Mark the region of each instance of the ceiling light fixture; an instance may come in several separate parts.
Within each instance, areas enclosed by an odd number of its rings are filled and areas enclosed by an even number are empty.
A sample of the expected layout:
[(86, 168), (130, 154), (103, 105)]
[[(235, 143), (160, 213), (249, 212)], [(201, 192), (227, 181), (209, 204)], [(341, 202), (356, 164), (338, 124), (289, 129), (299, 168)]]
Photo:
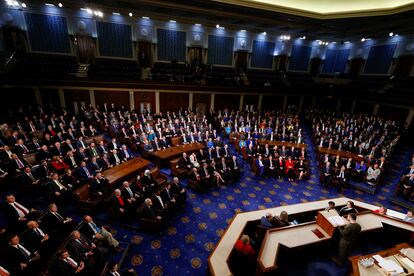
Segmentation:
[(130, 12), (128, 13), (129, 17), (132, 17), (134, 15), (132, 14), (134, 13)]
[(149, 20), (151, 18), (147, 16), (143, 16), (142, 19)]
[(112, 14), (118, 16), (121, 14), (117, 12), (113, 12)]
[(60, 2), (59, 1), (58, 5), (61, 9), (63, 6), (64, 5)]
[(176, 23), (176, 20), (169, 20), (170, 23)]
[(53, 6), (54, 8), (55, 5), (51, 3), (45, 3), (46, 6)]
[(23, 3), (20, 5), (24, 8), (28, 7), (27, 6), (25, 3)]
[(391, 32), (389, 34), (390, 37), (394, 36), (394, 34), (395, 33)]

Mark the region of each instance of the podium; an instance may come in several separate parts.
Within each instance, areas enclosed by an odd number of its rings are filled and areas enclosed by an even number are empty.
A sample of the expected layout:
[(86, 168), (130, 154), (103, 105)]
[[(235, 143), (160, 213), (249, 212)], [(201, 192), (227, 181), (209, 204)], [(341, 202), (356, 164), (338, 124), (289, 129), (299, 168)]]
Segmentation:
[(340, 226), (345, 225), (345, 223), (344, 219), (340, 216), (336, 210), (330, 210), (328, 211), (319, 211), (317, 217), (316, 223), (330, 236), (332, 237), (336, 227)]

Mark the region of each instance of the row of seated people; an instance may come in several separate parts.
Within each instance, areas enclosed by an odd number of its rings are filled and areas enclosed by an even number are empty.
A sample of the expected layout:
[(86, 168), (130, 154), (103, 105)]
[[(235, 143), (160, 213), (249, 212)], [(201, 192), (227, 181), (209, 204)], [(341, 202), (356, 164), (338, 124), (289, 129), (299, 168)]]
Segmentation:
[(352, 152), (362, 156), (371, 156), (375, 158), (386, 157), (391, 154), (400, 137), (400, 126), (397, 122), (390, 120), (386, 120), (377, 116), (367, 116), (363, 114), (357, 114), (341, 113), (324, 110), (311, 109), (306, 112), (306, 119), (312, 124), (313, 136), (316, 145), (320, 147), (335, 149)]
[(361, 158), (355, 160), (351, 157), (347, 159), (343, 158), (339, 155), (332, 155), (326, 154), (321, 156), (319, 160), (320, 176), (320, 181), (322, 185), (327, 186), (333, 185), (340, 189), (346, 188), (350, 180), (357, 182), (365, 182), (372, 186), (376, 186), (379, 182), (381, 177), (386, 169), (387, 165), (384, 156), (377, 160), (370, 160), (368, 165), (365, 160)]
[[(159, 187), (152, 187), (148, 185), (143, 185), (137, 182), (131, 184), (130, 182), (124, 181), (121, 187), (115, 190), (108, 204), (110, 209), (116, 218), (126, 221), (131, 221), (137, 218), (137, 214), (141, 218), (158, 221), (165, 221), (169, 214), (186, 202), (186, 190), (180, 182), (178, 177), (174, 177), (172, 182), (167, 182)], [(146, 175), (141, 179), (145, 181)], [(151, 200), (151, 204), (147, 203)], [(159, 214), (155, 216), (152, 214)]]
[(189, 179), (188, 181), (189, 187), (200, 192), (206, 192), (214, 187), (218, 187), (222, 184), (227, 184), (236, 182), (240, 178), (241, 174), (240, 166), (236, 155), (227, 158), (223, 156), (218, 159), (196, 159), (196, 155), (192, 154), (193, 158), (188, 158), (185, 154), (180, 160), (177, 166), (185, 170)]
[(265, 111), (261, 112), (245, 111), (219, 111), (213, 114), (213, 119), (222, 129), (230, 138), (248, 140), (252, 138), (253, 140), (262, 139), (273, 141), (287, 141), (301, 143), (302, 139), (302, 131), (299, 125), (299, 119), (294, 109), (290, 109), (285, 112), (279, 111)]
[(408, 166), (404, 169), (403, 174), (400, 179), (399, 183), (396, 190), (396, 195), (401, 196), (406, 199), (412, 201), (414, 201), (414, 154), (413, 154)]
[(98, 227), (90, 216), (85, 216), (82, 223), (78, 224), (71, 218), (64, 215), (54, 203), (48, 205), (48, 209), (43, 213), (30, 207), (26, 204), (17, 201), (13, 194), (8, 194), (3, 208), (10, 222), (9, 226), (6, 231), (7, 244), (0, 254), (1, 266), (12, 275), (37, 275), (47, 267), (56, 254), (57, 250), (62, 249), (62, 242), (70, 255), (63, 258), (60, 254), (54, 265), (52, 275), (85, 275), (89, 272), (93, 275), (99, 274), (103, 268), (108, 253), (112, 250), (121, 250), (118, 242), (105, 227)]
[(309, 175), (307, 155), (305, 149), (306, 148), (296, 148), (293, 146), (288, 149), (284, 146), (278, 147), (279, 146), (270, 147), (268, 143), (263, 146), (258, 143), (256, 147), (251, 142), (246, 151), (247, 159), (251, 165), (253, 171), (255, 171), (256, 175), (263, 176), (276, 177), (281, 179), (286, 177), (289, 181), (293, 181), (295, 178), (301, 180), (307, 178)]

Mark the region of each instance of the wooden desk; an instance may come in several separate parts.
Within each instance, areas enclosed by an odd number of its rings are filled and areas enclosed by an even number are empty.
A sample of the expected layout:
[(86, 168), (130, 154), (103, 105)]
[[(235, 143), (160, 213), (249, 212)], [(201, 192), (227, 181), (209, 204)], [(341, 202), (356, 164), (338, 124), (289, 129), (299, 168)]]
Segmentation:
[(108, 179), (110, 185), (113, 186), (113, 185), (122, 181), (136, 173), (146, 168), (150, 163), (149, 161), (140, 157), (138, 157), (130, 160), (117, 166), (111, 168), (103, 172), (102, 175), (107, 179)]
[(200, 149), (204, 149), (205, 147), (203, 144), (199, 143), (192, 143), (190, 144), (181, 145), (177, 146), (168, 148), (165, 149), (152, 152), (149, 154), (155, 159), (155, 163), (160, 167), (164, 164), (166, 164), (168, 161), (181, 155), (185, 152), (187, 153), (191, 153), (199, 150)]
[(324, 148), (319, 146), (317, 150), (319, 154), (321, 154), (338, 155), (343, 158), (349, 159), (350, 158), (351, 158), (356, 161), (359, 162), (363, 160), (364, 160), (364, 158), (354, 153), (346, 151), (341, 151), (334, 149)]
[[(309, 211), (325, 210), (323, 209), (328, 206), (328, 201), (334, 201), (337, 206), (345, 205), (348, 200), (353, 200), (356, 206), (370, 210), (375, 210), (379, 208), (373, 205), (358, 201), (348, 198), (342, 197), (311, 202), (296, 204), (285, 206), (278, 206), (268, 209), (245, 212), (235, 215), (232, 221), (227, 228), (208, 260), (209, 271), (214, 276), (231, 275), (227, 261), (235, 245), (247, 223), (247, 222), (259, 219), (267, 213), (278, 214), (283, 210), (288, 212), (288, 214), (297, 214)], [(278, 251), (278, 244), (268, 244), (265, 239), (262, 245), (266, 250), (263, 248), (262, 253), (258, 258), (259, 266), (261, 262), (270, 268), (275, 265), (276, 258)], [(371, 215), (375, 218), (380, 216), (372, 214), (367, 214), (365, 219), (362, 215), (358, 217), (358, 222), (362, 224), (363, 230), (368, 228), (369, 224), (373, 229), (382, 227), (382, 221), (377, 219), (372, 222), (368, 222)], [(401, 227), (407, 227), (414, 232), (414, 226), (394, 219), (387, 219), (387, 223)], [(295, 234), (293, 237), (289, 235), (285, 236), (289, 238), (285, 241), (281, 241), (281, 245), (286, 243), (290, 245), (291, 241), (289, 239), (294, 239), (300, 235), (299, 228), (308, 233), (310, 231), (305, 227), (300, 227), (294, 230)], [(388, 210), (388, 215), (403, 219), (406, 215), (392, 210)], [(313, 228), (317, 228), (315, 221)], [(281, 233), (274, 232), (277, 236)], [(314, 238), (310, 234), (308, 237)], [(288, 229), (284, 231), (293, 231)], [(312, 232), (311, 234), (316, 237)], [(321, 232), (323, 233), (323, 228)]]
[[(409, 244), (405, 243), (401, 243), (391, 248), (370, 254), (362, 256), (354, 256), (348, 257), (352, 264), (352, 275), (357, 276), (384, 276), (386, 271), (381, 271), (382, 269), (376, 264), (371, 267), (367, 268), (364, 267), (359, 264), (359, 259), (367, 258), (371, 257), (375, 255), (379, 255), (385, 259), (394, 261), (397, 265), (401, 265), (394, 259), (397, 258), (401, 263), (401, 256), (399, 251), (403, 248), (409, 248), (409, 253), (407, 253), (407, 257), (412, 261), (414, 261), (414, 250)], [(404, 266), (408, 271), (408, 273), (397, 274), (402, 276), (407, 275), (413, 275), (414, 270), (406, 266)]]
[(192, 153), (199, 150), (200, 149), (204, 149), (205, 147), (205, 145), (197, 142), (198, 143), (193, 143), (181, 145), (177, 146), (178, 148), (182, 150), (182, 152), (191, 153)]

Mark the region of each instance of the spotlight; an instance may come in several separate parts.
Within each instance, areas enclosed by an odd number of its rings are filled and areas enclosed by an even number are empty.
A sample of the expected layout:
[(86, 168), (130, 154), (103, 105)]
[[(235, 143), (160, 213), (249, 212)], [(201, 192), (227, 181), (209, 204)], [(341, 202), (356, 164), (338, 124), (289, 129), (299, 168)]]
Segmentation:
[(174, 20), (169, 20), (170, 23), (176, 23), (176, 21)]
[(111, 14), (119, 16), (121, 14), (117, 12), (114, 12)]
[(203, 25), (199, 23), (195, 23), (194, 25), (198, 27), (201, 27)]
[(27, 6), (25, 3), (23, 3), (20, 5), (24, 8), (28, 7)]
[(243, 29), (239, 31), (245, 33), (247, 31)]
[(267, 32), (264, 32), (261, 34), (266, 35), (267, 35)]
[(49, 6), (54, 7), (55, 5), (51, 3), (45, 3), (46, 6)]
[(103, 13), (100, 11), (98, 11), (97, 14), (99, 17), (103, 17)]
[(92, 15), (93, 13), (93, 12), (90, 8), (86, 8), (86, 11), (87, 13)]
[(217, 23), (216, 28), (220, 28), (220, 25), (218, 24)]
[(391, 32), (389, 34), (390, 37), (394, 36), (394, 34), (395, 33)]
[(305, 40), (306, 38), (306, 36), (303, 36), (298, 39)]
[(142, 19), (149, 20), (151, 18), (147, 16), (143, 16)]
[(60, 2), (59, 1), (58, 5), (61, 9), (63, 6), (64, 5)]
[(130, 12), (128, 13), (129, 17), (132, 17), (134, 15), (132, 14), (134, 13)]
[(361, 42), (363, 42), (367, 39), (363, 38), (362, 37)]

